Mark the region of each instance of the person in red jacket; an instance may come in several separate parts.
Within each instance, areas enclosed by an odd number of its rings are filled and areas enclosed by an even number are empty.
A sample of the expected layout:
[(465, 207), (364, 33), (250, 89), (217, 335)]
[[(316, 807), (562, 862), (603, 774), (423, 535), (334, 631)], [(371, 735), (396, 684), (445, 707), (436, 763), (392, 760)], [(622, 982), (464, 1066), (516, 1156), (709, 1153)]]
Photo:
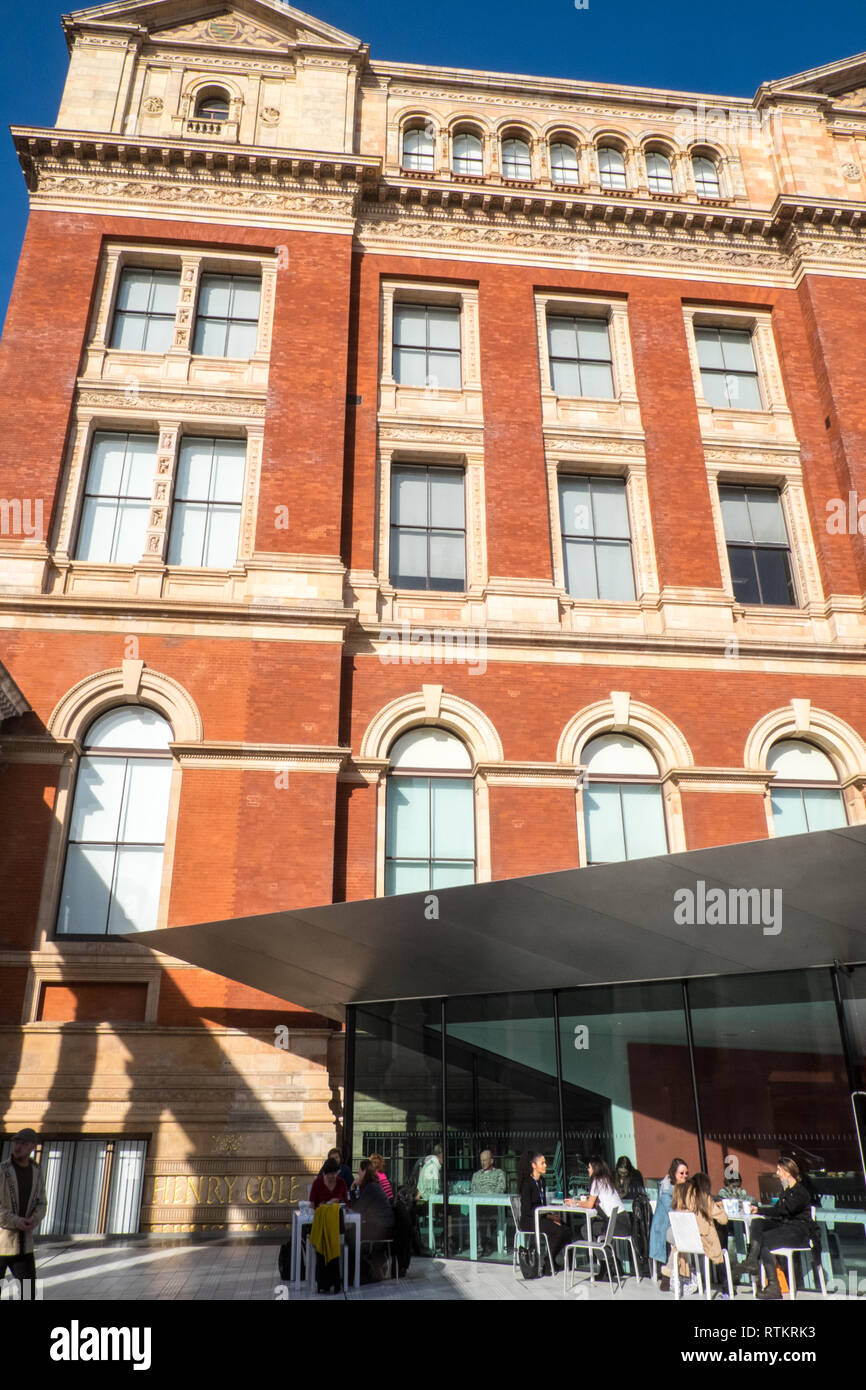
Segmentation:
[(322, 1204), (331, 1203), (348, 1203), (348, 1190), (344, 1181), (339, 1175), (339, 1165), (335, 1159), (329, 1158), (324, 1165), (320, 1174), (313, 1182), (310, 1193), (310, 1200), (315, 1208)]

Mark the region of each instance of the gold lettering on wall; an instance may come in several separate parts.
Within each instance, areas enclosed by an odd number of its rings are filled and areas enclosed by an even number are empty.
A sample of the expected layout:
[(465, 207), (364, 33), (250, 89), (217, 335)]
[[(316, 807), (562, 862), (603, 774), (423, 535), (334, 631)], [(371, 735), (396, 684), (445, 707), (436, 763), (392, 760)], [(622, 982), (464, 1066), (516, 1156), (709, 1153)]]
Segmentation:
[(151, 1202), (155, 1206), (228, 1206), (237, 1204), (288, 1206), (304, 1195), (310, 1180), (308, 1175), (271, 1174), (255, 1175), (246, 1178), (242, 1175), (206, 1175), (197, 1174), (163, 1175), (154, 1175)]

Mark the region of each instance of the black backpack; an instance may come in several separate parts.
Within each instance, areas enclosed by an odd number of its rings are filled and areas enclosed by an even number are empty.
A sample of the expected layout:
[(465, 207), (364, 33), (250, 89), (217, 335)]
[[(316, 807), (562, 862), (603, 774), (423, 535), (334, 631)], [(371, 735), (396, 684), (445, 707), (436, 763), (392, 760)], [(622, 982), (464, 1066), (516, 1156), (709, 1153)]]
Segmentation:
[(288, 1241), (280, 1246), (278, 1257), (278, 1269), (280, 1280), (285, 1282), (289, 1281), (291, 1274), (291, 1241)]
[(650, 1272), (649, 1243), (650, 1231), (653, 1215), (651, 1203), (645, 1192), (640, 1192), (633, 1199), (631, 1218), (631, 1232), (640, 1273), (642, 1277), (648, 1276)]

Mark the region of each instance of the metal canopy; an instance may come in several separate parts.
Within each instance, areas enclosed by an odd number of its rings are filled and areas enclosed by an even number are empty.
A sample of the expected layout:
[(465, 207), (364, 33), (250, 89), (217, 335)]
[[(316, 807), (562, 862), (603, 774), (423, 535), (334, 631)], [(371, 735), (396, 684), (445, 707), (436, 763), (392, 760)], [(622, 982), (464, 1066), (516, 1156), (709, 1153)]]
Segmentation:
[[(433, 905), (428, 894), (416, 893), (130, 934), (126, 938), (332, 1018), (343, 1019), (346, 1004), (404, 998), (477, 994), (713, 975), (787, 970), (866, 960), (866, 824), (829, 831), (729, 845), (645, 859), (440, 890)], [(776, 933), (771, 920), (757, 920), (756, 898), (744, 924), (676, 923), (677, 891), (692, 890), (697, 917), (702, 899), (717, 887), (725, 892), (725, 918), (732, 916), (731, 890), (766, 889), (764, 903), (772, 914), (775, 889), (781, 891), (781, 929)]]

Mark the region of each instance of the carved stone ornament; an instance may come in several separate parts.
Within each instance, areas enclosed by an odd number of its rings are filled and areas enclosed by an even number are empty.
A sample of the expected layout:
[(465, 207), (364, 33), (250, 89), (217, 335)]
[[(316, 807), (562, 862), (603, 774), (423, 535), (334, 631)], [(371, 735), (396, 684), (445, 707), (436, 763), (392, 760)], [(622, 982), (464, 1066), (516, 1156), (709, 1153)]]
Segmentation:
[(164, 103), (162, 97), (154, 96), (148, 98), (144, 103), (144, 109), (145, 113), (153, 116), (162, 114), (164, 107)]
[(262, 122), (269, 125), (274, 125), (279, 122), (280, 114), (279, 109), (272, 107), (265, 107), (262, 111)]
[(853, 162), (849, 162), (842, 165), (842, 173), (846, 180), (853, 181), (859, 181), (861, 174), (860, 166)]

